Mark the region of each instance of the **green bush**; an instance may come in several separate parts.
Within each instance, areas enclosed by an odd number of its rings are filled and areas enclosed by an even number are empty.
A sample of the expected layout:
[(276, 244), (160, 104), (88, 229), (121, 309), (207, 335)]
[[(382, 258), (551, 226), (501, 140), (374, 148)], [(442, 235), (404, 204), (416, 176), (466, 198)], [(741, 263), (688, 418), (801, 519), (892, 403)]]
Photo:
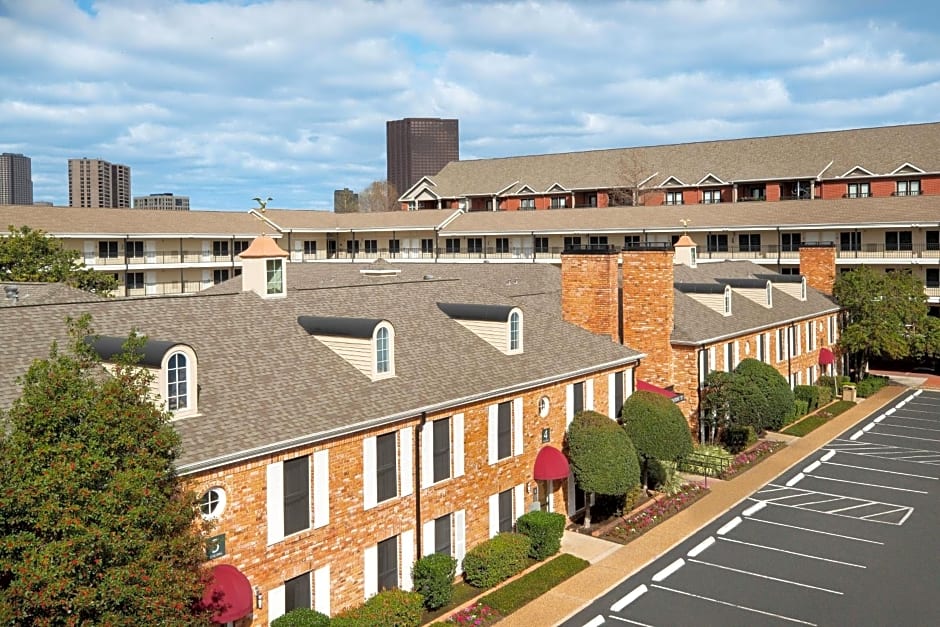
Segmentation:
[(421, 594), (424, 599), (424, 606), (429, 610), (435, 610), (449, 603), (453, 595), (453, 585), (456, 572), (457, 559), (441, 553), (434, 553), (425, 556), (415, 562), (412, 572), (415, 591)]
[(422, 624), (424, 607), (422, 597), (419, 593), (395, 589), (382, 591), (367, 600), (363, 605), (346, 610), (330, 621), (329, 626), (334, 627), (373, 627), (379, 625), (391, 627), (417, 627)]
[(552, 555), (556, 554), (560, 550), (566, 519), (563, 514), (541, 511), (534, 511), (525, 514), (517, 519), (516, 526), (518, 532), (527, 536), (530, 541), (529, 557), (541, 561)]
[(785, 421), (785, 425), (789, 425), (798, 419), (808, 414), (810, 409), (806, 400), (798, 399), (794, 401), (794, 407), (793, 412), (789, 418)]
[(730, 396), (730, 405), (732, 420), (735, 424), (752, 425), (758, 433), (768, 429), (776, 430), (782, 427), (786, 419), (793, 411), (794, 395), (787, 380), (771, 365), (749, 358), (740, 362), (734, 371), (735, 376), (732, 385), (733, 390)]
[(308, 608), (297, 608), (271, 621), (271, 627), (326, 627), (330, 625), (330, 618), (326, 615)]
[(796, 401), (804, 401), (806, 404), (806, 411), (794, 413), (798, 416), (802, 416), (808, 411), (816, 410), (820, 404), (820, 400), (819, 387), (814, 385), (797, 385), (794, 389), (794, 396)]
[(722, 433), (721, 437), (722, 445), (730, 452), (734, 454), (742, 451), (757, 441), (757, 437), (755, 429), (749, 425), (732, 425), (725, 429)]
[(530, 547), (530, 541), (527, 536), (517, 533), (508, 532), (499, 534), (468, 551), (463, 561), (464, 578), (471, 585), (478, 588), (488, 588), (516, 574), (525, 568)]
[(888, 377), (871, 375), (858, 382), (857, 386), (857, 395), (864, 398), (870, 396), (888, 384)]
[(622, 513), (625, 514), (631, 511), (642, 503), (644, 503), (648, 498), (647, 494), (641, 485), (636, 485), (624, 496), (623, 503)]
[(822, 407), (829, 404), (833, 399), (834, 393), (832, 387), (817, 386), (819, 398), (819, 406)]
[(566, 436), (567, 451), (571, 468), (578, 486), (587, 493), (605, 494), (610, 495), (623, 494), (639, 481), (640, 477), (639, 461), (632, 442), (618, 423), (604, 415), (594, 411), (583, 411), (576, 414), (568, 428)]
[(669, 399), (651, 392), (637, 391), (624, 402), (621, 414), (621, 421), (641, 460), (641, 484), (649, 486), (648, 472), (651, 460), (658, 460), (674, 462), (691, 453), (694, 445), (688, 424), (680, 409)]
[(481, 603), (494, 609), (504, 616), (509, 614), (520, 608), (585, 568), (590, 565), (588, 561), (566, 554), (562, 554), (514, 581), (482, 597)]

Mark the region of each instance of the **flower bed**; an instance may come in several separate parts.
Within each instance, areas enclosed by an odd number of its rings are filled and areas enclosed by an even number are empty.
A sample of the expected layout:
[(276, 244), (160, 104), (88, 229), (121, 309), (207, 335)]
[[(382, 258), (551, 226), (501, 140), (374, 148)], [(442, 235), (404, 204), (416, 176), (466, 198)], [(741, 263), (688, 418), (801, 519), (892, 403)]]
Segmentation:
[(733, 458), (729, 465), (719, 476), (720, 479), (725, 480), (731, 479), (742, 473), (784, 447), (785, 443), (777, 441), (764, 440), (749, 449), (740, 453)]
[(659, 498), (643, 509), (622, 518), (618, 524), (611, 526), (601, 537), (607, 540), (625, 544), (638, 537), (650, 529), (689, 506), (708, 493), (708, 489), (698, 482), (686, 483), (676, 494)]
[(497, 611), (481, 602), (478, 602), (452, 615), (445, 623), (450, 624), (463, 625), (476, 627), (490, 625), (503, 618)]

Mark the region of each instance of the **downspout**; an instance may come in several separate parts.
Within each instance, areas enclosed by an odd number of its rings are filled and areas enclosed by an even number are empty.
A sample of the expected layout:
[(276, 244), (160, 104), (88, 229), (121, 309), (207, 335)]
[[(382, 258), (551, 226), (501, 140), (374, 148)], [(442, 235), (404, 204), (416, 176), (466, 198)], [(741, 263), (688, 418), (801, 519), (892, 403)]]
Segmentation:
[(415, 530), (417, 558), (420, 559), (423, 554), (422, 546), (423, 536), (421, 509), (421, 491), (422, 487), (421, 482), (422, 473), (421, 462), (422, 437), (423, 429), (427, 421), (427, 412), (423, 411), (421, 414), (418, 427), (416, 431), (416, 441), (414, 449), (414, 461), (415, 509)]

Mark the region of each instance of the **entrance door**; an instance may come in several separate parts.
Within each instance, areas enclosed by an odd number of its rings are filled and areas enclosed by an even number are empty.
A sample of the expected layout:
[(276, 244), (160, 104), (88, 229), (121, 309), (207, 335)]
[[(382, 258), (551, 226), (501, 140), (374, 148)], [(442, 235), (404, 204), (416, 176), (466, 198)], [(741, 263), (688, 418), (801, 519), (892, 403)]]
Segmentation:
[(539, 509), (542, 511), (551, 512), (553, 503), (552, 504), (553, 481), (549, 480), (542, 480), (537, 482), (539, 492), (538, 497)]

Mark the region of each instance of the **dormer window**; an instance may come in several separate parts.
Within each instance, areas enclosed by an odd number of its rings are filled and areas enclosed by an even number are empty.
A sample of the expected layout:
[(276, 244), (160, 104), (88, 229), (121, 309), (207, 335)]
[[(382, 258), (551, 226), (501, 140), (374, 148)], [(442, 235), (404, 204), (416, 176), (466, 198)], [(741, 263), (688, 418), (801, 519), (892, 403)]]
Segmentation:
[(766, 288), (765, 287), (766, 293), (766, 306), (771, 308), (773, 304), (772, 299), (773, 288), (771, 281), (767, 281)]
[(522, 316), (521, 311), (515, 310), (510, 314), (509, 321), (509, 352), (521, 352), (522, 348)]
[(375, 370), (377, 375), (386, 375), (390, 374), (392, 370), (390, 328), (383, 326), (377, 328), (375, 336)]
[(510, 306), (461, 303), (437, 303), (439, 309), (452, 319), (504, 354), (510, 355), (523, 353), (524, 348), (523, 314), (519, 308)]
[(168, 409), (172, 411), (183, 410), (189, 408), (189, 388), (188, 361), (186, 355), (180, 352), (171, 355), (168, 361), (166, 372), (167, 378), (167, 386), (166, 397)]
[(732, 290), (730, 286), (725, 286), (724, 295), (724, 315), (727, 316), (731, 315), (732, 295)]
[(284, 293), (283, 284), (283, 259), (266, 259), (266, 293), (269, 295), (278, 295)]
[(298, 316), (298, 322), (304, 330), (364, 375), (374, 381), (395, 376), (395, 334), (393, 326), (387, 320), (344, 317), (330, 317)]

